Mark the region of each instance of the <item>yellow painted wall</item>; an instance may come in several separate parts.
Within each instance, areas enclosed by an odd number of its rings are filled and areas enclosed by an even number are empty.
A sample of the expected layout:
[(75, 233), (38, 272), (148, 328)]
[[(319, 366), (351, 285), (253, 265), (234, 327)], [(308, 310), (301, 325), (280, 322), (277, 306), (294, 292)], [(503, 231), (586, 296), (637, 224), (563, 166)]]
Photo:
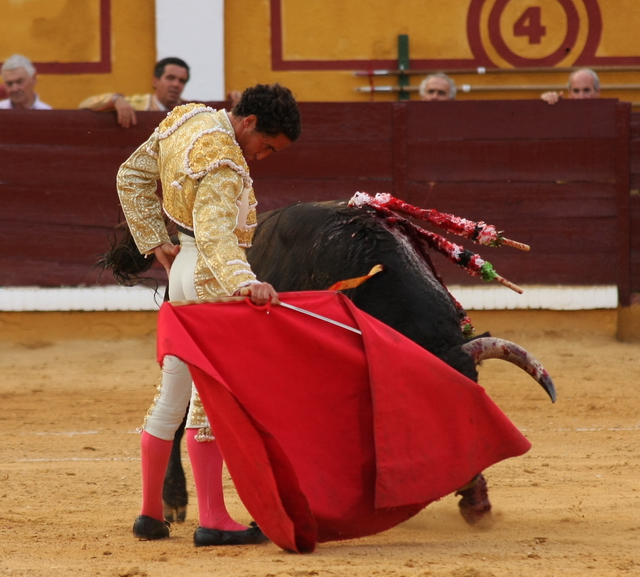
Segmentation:
[[(472, 0), (309, 0), (282, 0), (285, 59), (397, 59), (397, 35), (409, 34), (411, 60), (434, 58), (466, 59), (473, 57), (467, 38), (467, 15)], [(369, 79), (354, 77), (351, 71), (271, 71), (271, 52), (269, 0), (235, 0), (226, 2), (226, 89), (240, 89), (258, 82), (280, 82), (290, 87), (301, 101), (369, 101), (369, 94), (355, 92), (356, 87), (367, 86)], [(597, 56), (640, 56), (640, 43), (635, 32), (640, 26), (640, 2), (636, 0), (598, 0), (603, 22), (603, 32)], [(459, 86), (469, 83), (473, 90), (468, 93), (459, 92), (458, 99), (517, 98), (539, 98), (540, 91), (534, 89), (511, 92), (473, 92), (474, 86), (513, 85), (567, 85), (567, 72), (491, 74), (462, 74), (447, 69)], [(504, 14), (512, 19), (528, 6), (539, 5), (543, 11), (549, 40), (561, 42), (564, 13), (557, 0), (510, 0)], [(599, 72), (602, 84), (635, 84), (640, 88), (640, 65), (635, 72)], [(602, 96), (640, 102), (640, 90), (603, 91)], [(496, 0), (485, 0), (482, 16), (483, 27)], [(572, 0), (581, 19), (586, 19), (584, 0)], [(397, 100), (397, 94), (376, 93), (373, 99), (377, 101)], [(375, 85), (397, 85), (395, 77), (375, 78)], [(584, 46), (587, 32), (582, 28), (577, 43), (578, 48)], [(557, 66), (572, 66), (575, 59), (571, 54)], [(495, 53), (483, 33), (483, 43), (492, 57)], [(411, 85), (417, 87), (422, 77), (412, 76)], [(517, 51), (531, 50), (522, 45)], [(411, 99), (418, 99), (417, 93), (412, 93)]]
[[(271, 66), (271, 49), (269, 0), (226, 0), (225, 5), (225, 75), (227, 90), (242, 90), (257, 83), (269, 83), (278, 82), (289, 87), (300, 101), (361, 101), (363, 96), (356, 94), (353, 90), (359, 83), (349, 71), (272, 71)], [(309, 20), (321, 18), (325, 21), (332, 17), (329, 8), (334, 7), (335, 3), (329, 0), (330, 6), (319, 6), (315, 1), (315, 13)], [(286, 26), (294, 29), (300, 24), (295, 20), (286, 22)], [(300, 12), (296, 11), (293, 16), (299, 17)]]
[[(99, 38), (95, 32), (98, 22), (100, 5), (98, 0), (86, 0), (82, 2), (72, 2), (68, 0), (33, 0), (27, 1), (1, 0), (0, 5), (0, 48), (4, 61), (5, 55), (15, 52), (24, 53), (34, 61), (47, 61), (72, 62), (81, 60), (94, 61), (99, 60)], [(61, 42), (64, 37), (67, 41)]]
[[(290, 0), (282, 0), (285, 59), (397, 59), (397, 35), (409, 34), (411, 60), (433, 58), (471, 59), (472, 54), (467, 38), (467, 14), (472, 0)], [(240, 90), (257, 82), (268, 83), (277, 81), (290, 87), (301, 101), (369, 101), (371, 96), (354, 90), (368, 84), (368, 79), (354, 76), (350, 70), (308, 71), (273, 71), (271, 65), (270, 0), (225, 0), (225, 90)], [(99, 57), (99, 0), (0, 0), (0, 61), (18, 51), (36, 61), (58, 62), (97, 61)], [(109, 91), (131, 94), (150, 92), (155, 53), (155, 0), (111, 0), (112, 32), (112, 72), (108, 74), (39, 74), (38, 91), (42, 99), (56, 108), (74, 108), (87, 96)], [(640, 25), (640, 0), (598, 0), (603, 22), (603, 32), (597, 56), (640, 56), (640, 42), (636, 39)], [(509, 92), (474, 92), (473, 87), (493, 85), (566, 85), (567, 72), (500, 74), (462, 74), (448, 70), (459, 85), (470, 84), (471, 93), (459, 93), (459, 99), (514, 98), (538, 98), (539, 90)], [(504, 13), (513, 17), (528, 6), (539, 5), (548, 20), (548, 41), (558, 42), (564, 15), (557, 0), (510, 0)], [(635, 72), (599, 72), (603, 84), (640, 84), (640, 65)], [(640, 90), (603, 91), (604, 96), (640, 103)], [(570, 0), (584, 19), (587, 0)], [(484, 0), (482, 15), (484, 23), (495, 0)], [(376, 85), (395, 85), (395, 76), (375, 79)], [(375, 94), (375, 101), (396, 100), (396, 94)], [(514, 46), (515, 51), (533, 50), (537, 47)], [(570, 54), (560, 65), (571, 66), (573, 62)], [(422, 78), (413, 76), (410, 85), (417, 86)], [(577, 45), (584, 44), (584, 29)], [(489, 45), (490, 56), (499, 59)], [(483, 32), (483, 45), (488, 45)]]
[[(13, 53), (21, 53), (36, 62), (58, 62), (99, 61), (99, 0), (0, 0), (0, 60), (4, 60)], [(104, 92), (116, 91), (130, 94), (150, 92), (155, 61), (155, 0), (111, 0), (112, 34), (111, 42), (112, 56), (112, 74), (38, 74), (37, 90), (42, 100), (56, 108), (75, 108), (86, 97)]]

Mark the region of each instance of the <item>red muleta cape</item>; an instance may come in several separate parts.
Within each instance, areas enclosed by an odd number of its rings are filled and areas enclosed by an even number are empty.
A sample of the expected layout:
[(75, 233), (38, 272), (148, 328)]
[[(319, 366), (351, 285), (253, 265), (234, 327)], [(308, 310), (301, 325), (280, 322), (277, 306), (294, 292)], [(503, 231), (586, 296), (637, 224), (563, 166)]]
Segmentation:
[(282, 549), (310, 553), (318, 542), (355, 538), (384, 531), (411, 517), (432, 502), (456, 490), (492, 464), (525, 453), (531, 445), (479, 386), (404, 336), (355, 307), (343, 294), (327, 291), (281, 293), (281, 300), (361, 330), (362, 335), (281, 306), (257, 308), (248, 301), (174, 306), (167, 302), (160, 310), (158, 332), (158, 361), (172, 354), (188, 364), (221, 451), (242, 502), (267, 536)]

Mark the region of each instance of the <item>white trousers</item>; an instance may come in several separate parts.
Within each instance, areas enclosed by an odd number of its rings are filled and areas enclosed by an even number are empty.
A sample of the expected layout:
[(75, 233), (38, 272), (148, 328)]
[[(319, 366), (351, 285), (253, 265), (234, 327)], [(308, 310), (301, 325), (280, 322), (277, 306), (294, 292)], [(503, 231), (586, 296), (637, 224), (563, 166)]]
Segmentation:
[[(183, 420), (192, 393), (192, 379), (186, 364), (176, 357), (167, 355), (163, 361), (162, 380), (159, 394), (150, 409), (143, 429), (154, 436), (164, 440), (173, 440), (175, 432)], [(198, 254), (194, 238), (183, 234), (179, 234), (181, 249), (171, 267), (169, 278), (169, 297), (171, 301), (178, 300), (198, 300), (194, 284), (194, 277), (196, 262)]]

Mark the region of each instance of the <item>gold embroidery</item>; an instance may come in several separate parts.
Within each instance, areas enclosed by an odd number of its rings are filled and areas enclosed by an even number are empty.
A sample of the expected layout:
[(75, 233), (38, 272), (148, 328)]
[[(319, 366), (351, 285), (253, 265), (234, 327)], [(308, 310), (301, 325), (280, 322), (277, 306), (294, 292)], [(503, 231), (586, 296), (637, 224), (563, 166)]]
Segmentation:
[(207, 108), (204, 104), (196, 103), (187, 104), (175, 107), (159, 125), (158, 130), (161, 134), (167, 132), (177, 124), (184, 116), (198, 108), (206, 109)]
[(205, 411), (198, 393), (194, 389), (192, 392), (188, 416), (187, 419), (187, 428), (197, 428), (208, 427), (209, 423)]
[(152, 153), (158, 150), (157, 136), (154, 134), (134, 152), (131, 156), (121, 167), (117, 176), (117, 188), (122, 208), (130, 229), (139, 251), (144, 254), (151, 252), (153, 248), (169, 240), (162, 214), (160, 199), (157, 195), (157, 181), (159, 177), (158, 164)]
[(157, 393), (154, 398), (151, 405), (146, 414), (140, 431), (145, 430), (148, 420), (154, 410), (157, 403), (161, 395), (162, 385), (162, 374), (159, 379), (159, 382), (157, 386)]
[(240, 149), (233, 138), (225, 132), (219, 131), (209, 133), (199, 136), (194, 142), (188, 154), (188, 163), (189, 167), (193, 173), (197, 174), (210, 172), (223, 161), (230, 161), (244, 172), (248, 174), (248, 167)]
[[(244, 247), (250, 245), (256, 220), (255, 207), (256, 203), (247, 166), (240, 148), (232, 137), (233, 129), (225, 111), (212, 112), (202, 105), (187, 105), (178, 108), (158, 127), (171, 134), (156, 133), (123, 164), (118, 174), (118, 190), (127, 221), (140, 251), (145, 254), (169, 239), (162, 215), (162, 209), (175, 222), (195, 232), (198, 255), (194, 279), (197, 296), (203, 300), (231, 294), (241, 286), (256, 279), (248, 267), (230, 263), (246, 261)], [(156, 193), (157, 182), (161, 178), (163, 185), (163, 208)], [(201, 178), (193, 178), (192, 170), (204, 173)], [(244, 206), (241, 214), (238, 201), (243, 197), (248, 200), (239, 203)]]
[(204, 299), (232, 294), (237, 289), (244, 283), (255, 279), (255, 275), (244, 266), (228, 263), (232, 262), (247, 261), (245, 252), (238, 242), (238, 238), (234, 233), (238, 226), (239, 208), (237, 202), (243, 192), (243, 180), (237, 172), (228, 167), (224, 166), (207, 175), (201, 181), (193, 208), (196, 241), (199, 253), (195, 273), (195, 287), (199, 298)]
[(251, 247), (254, 229), (251, 229), (237, 229), (234, 231), (240, 245), (247, 248)]

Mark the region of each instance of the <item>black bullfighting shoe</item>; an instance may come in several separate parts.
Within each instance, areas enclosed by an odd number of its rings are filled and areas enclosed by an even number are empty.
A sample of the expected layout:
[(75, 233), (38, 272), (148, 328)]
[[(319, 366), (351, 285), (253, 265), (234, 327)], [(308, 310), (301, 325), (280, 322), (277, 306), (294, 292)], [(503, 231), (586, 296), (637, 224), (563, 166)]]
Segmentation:
[(154, 540), (166, 538), (170, 537), (169, 523), (165, 521), (160, 521), (144, 515), (140, 515), (136, 519), (133, 526), (133, 535), (144, 540)]
[(248, 529), (240, 531), (228, 531), (198, 527), (194, 534), (194, 543), (195, 547), (226, 545), (240, 545), (259, 544), (270, 540), (253, 521)]

